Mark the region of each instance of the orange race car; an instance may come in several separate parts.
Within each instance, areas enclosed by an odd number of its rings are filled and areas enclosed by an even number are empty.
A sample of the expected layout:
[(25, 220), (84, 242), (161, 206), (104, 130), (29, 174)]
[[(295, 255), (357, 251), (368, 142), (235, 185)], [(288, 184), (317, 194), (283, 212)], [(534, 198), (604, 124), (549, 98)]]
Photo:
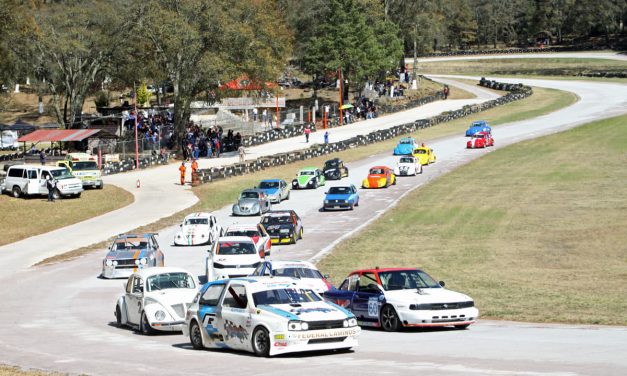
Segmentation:
[(375, 166), (370, 169), (369, 174), (367, 178), (363, 180), (362, 185), (363, 188), (386, 188), (391, 185), (396, 185), (396, 177), (392, 170), (388, 167), (384, 166)]

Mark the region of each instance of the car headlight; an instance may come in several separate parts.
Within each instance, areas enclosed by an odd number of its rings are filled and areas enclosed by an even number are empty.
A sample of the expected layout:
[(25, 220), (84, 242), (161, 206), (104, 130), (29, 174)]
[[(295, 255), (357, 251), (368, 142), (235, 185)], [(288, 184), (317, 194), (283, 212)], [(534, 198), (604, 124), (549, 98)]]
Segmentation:
[(343, 321), (343, 327), (345, 327), (345, 328), (349, 326), (348, 324), (348, 320), (347, 319)]
[(147, 264), (147, 260), (146, 258), (142, 258), (139, 260), (140, 264), (145, 265)]
[(140, 264), (140, 260), (139, 259), (135, 259), (135, 261), (134, 261), (136, 265), (139, 265)]
[(118, 264), (119, 263), (115, 260), (112, 262), (113, 266), (117, 266)]
[(309, 180), (307, 184), (308, 185), (313, 185), (314, 183), (314, 181), (313, 180)]
[(179, 240), (181, 238), (181, 234), (178, 234), (177, 237)]
[(288, 330), (293, 331), (304, 331), (308, 330), (308, 323), (300, 321), (289, 321), (288, 326)]
[(352, 327), (357, 326), (357, 321), (355, 317), (351, 318), (350, 318), (346, 321), (348, 321), (348, 327)]
[(107, 260), (106, 260), (105, 264), (108, 266), (113, 266), (113, 261), (109, 259)]
[(329, 200), (324, 200), (324, 203), (327, 204), (329, 203)]
[(161, 321), (163, 321), (164, 320), (166, 316), (165, 312), (161, 310), (157, 310), (155, 313), (155, 316), (156, 320)]

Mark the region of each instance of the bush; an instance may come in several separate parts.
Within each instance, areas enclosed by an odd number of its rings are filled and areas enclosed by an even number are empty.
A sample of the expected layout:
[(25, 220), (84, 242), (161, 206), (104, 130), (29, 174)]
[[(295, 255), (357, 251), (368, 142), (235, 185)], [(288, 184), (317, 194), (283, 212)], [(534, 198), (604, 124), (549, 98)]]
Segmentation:
[(108, 107), (111, 99), (109, 93), (104, 91), (100, 91), (96, 93), (94, 102), (97, 108), (98, 107)]

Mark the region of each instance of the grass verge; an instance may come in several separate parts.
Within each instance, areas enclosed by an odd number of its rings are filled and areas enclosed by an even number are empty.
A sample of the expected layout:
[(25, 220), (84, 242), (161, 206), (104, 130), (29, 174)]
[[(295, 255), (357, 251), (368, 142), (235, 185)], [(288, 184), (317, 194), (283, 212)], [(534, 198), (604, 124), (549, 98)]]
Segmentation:
[(0, 376), (47, 376), (63, 375), (65, 374), (53, 372), (40, 370), (24, 369), (17, 367), (5, 365), (0, 364)]
[(58, 200), (53, 203), (47, 202), (46, 196), (37, 196), (30, 198), (14, 198), (8, 195), (0, 195), (0, 223), (3, 223), (3, 235), (0, 239), (0, 246), (18, 241), (25, 238), (41, 234), (85, 220), (128, 205), (134, 201), (132, 194), (120, 188), (110, 185), (106, 185), (102, 190), (89, 189), (84, 191), (79, 199), (66, 199)]
[[(420, 266), (439, 279), (448, 280), (448, 286), (472, 295), (483, 317), (521, 321), (627, 325), (627, 260), (626, 245), (627, 175), (627, 115), (589, 124), (563, 133), (521, 143), (494, 152), (457, 170), (410, 194), (395, 208), (357, 236), (338, 245), (330, 255), (321, 261), (320, 268), (340, 279), (353, 269), (377, 266)], [(385, 245), (381, 243), (383, 233)]]
[[(288, 165), (269, 168), (255, 173), (214, 182), (193, 188), (200, 201), (192, 207), (130, 232), (156, 232), (166, 227), (180, 222), (185, 215), (197, 211), (213, 211), (234, 202), (241, 190), (254, 186), (262, 179), (271, 177), (284, 179), (289, 182), (300, 168), (307, 166), (322, 166), (331, 156), (328, 155)], [(502, 124), (501, 118), (505, 118), (516, 112), (524, 112), (530, 117), (538, 116), (548, 113), (575, 102), (577, 97), (572, 94), (565, 92), (538, 88), (534, 88), (534, 94), (528, 98), (486, 111), (469, 117), (440, 124), (434, 127), (414, 132), (411, 136), (426, 141), (458, 133), (464, 132), (470, 122), (480, 119), (485, 119), (494, 125)], [(363, 147), (339, 152), (332, 156), (342, 158), (346, 162), (356, 161), (372, 155), (392, 150), (399, 140), (393, 139)], [(99, 250), (108, 246), (111, 240), (107, 240), (51, 257), (40, 262), (36, 265), (44, 265), (68, 260), (95, 250)]]

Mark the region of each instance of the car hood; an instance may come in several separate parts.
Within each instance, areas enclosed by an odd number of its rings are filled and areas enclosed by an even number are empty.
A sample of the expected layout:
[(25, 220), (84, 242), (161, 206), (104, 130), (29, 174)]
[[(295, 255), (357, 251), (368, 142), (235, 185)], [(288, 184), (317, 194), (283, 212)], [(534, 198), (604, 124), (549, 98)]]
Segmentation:
[(278, 193), (279, 191), (279, 189), (277, 188), (263, 188), (265, 189), (261, 189), (268, 195), (274, 195)]
[(259, 255), (255, 254), (250, 254), (248, 255), (217, 255), (213, 257), (213, 261), (225, 265), (250, 265), (261, 261)]
[(409, 144), (400, 144), (402, 145), (397, 145), (394, 150), (394, 154), (398, 155), (401, 154), (411, 154), (414, 148), (414, 146)]
[(247, 198), (245, 199), (239, 199), (237, 203), (237, 205), (246, 207), (250, 207), (254, 205), (259, 203), (259, 200), (257, 199), (251, 199)]
[(325, 196), (325, 200), (346, 200), (350, 198), (351, 194), (328, 194)]
[(178, 233), (184, 236), (196, 235), (207, 234), (209, 233), (209, 227), (206, 225), (184, 225)]
[(169, 306), (177, 304), (184, 303), (188, 304), (192, 302), (194, 298), (198, 291), (197, 289), (179, 288), (171, 288), (173, 289), (168, 289), (152, 291), (145, 294), (145, 298), (146, 296), (155, 300), (159, 303), (165, 306)]
[(264, 227), (269, 231), (271, 231), (279, 229), (283, 229), (285, 228), (290, 229), (294, 228), (294, 224), (292, 223), (281, 223), (283, 224), (278, 224), (268, 225)]
[(449, 303), (473, 300), (469, 296), (443, 288), (426, 288), (421, 290), (421, 294), (417, 293), (417, 289), (410, 289), (389, 291), (385, 291), (385, 299), (390, 302), (406, 304), (415, 303)]
[(298, 181), (299, 185), (305, 185), (316, 176), (314, 175), (299, 175), (296, 180)]
[(292, 316), (291, 319), (295, 320), (310, 321), (333, 320), (341, 320), (350, 317), (344, 311), (323, 301), (315, 302), (303, 303), (295, 305), (287, 304), (277, 304), (264, 306), (271, 308), (273, 312), (282, 316)]
[(119, 259), (134, 259), (144, 257), (146, 257), (148, 249), (139, 250), (141, 249), (131, 249), (133, 250), (123, 251), (108, 252), (106, 256), (106, 259), (116, 260)]

